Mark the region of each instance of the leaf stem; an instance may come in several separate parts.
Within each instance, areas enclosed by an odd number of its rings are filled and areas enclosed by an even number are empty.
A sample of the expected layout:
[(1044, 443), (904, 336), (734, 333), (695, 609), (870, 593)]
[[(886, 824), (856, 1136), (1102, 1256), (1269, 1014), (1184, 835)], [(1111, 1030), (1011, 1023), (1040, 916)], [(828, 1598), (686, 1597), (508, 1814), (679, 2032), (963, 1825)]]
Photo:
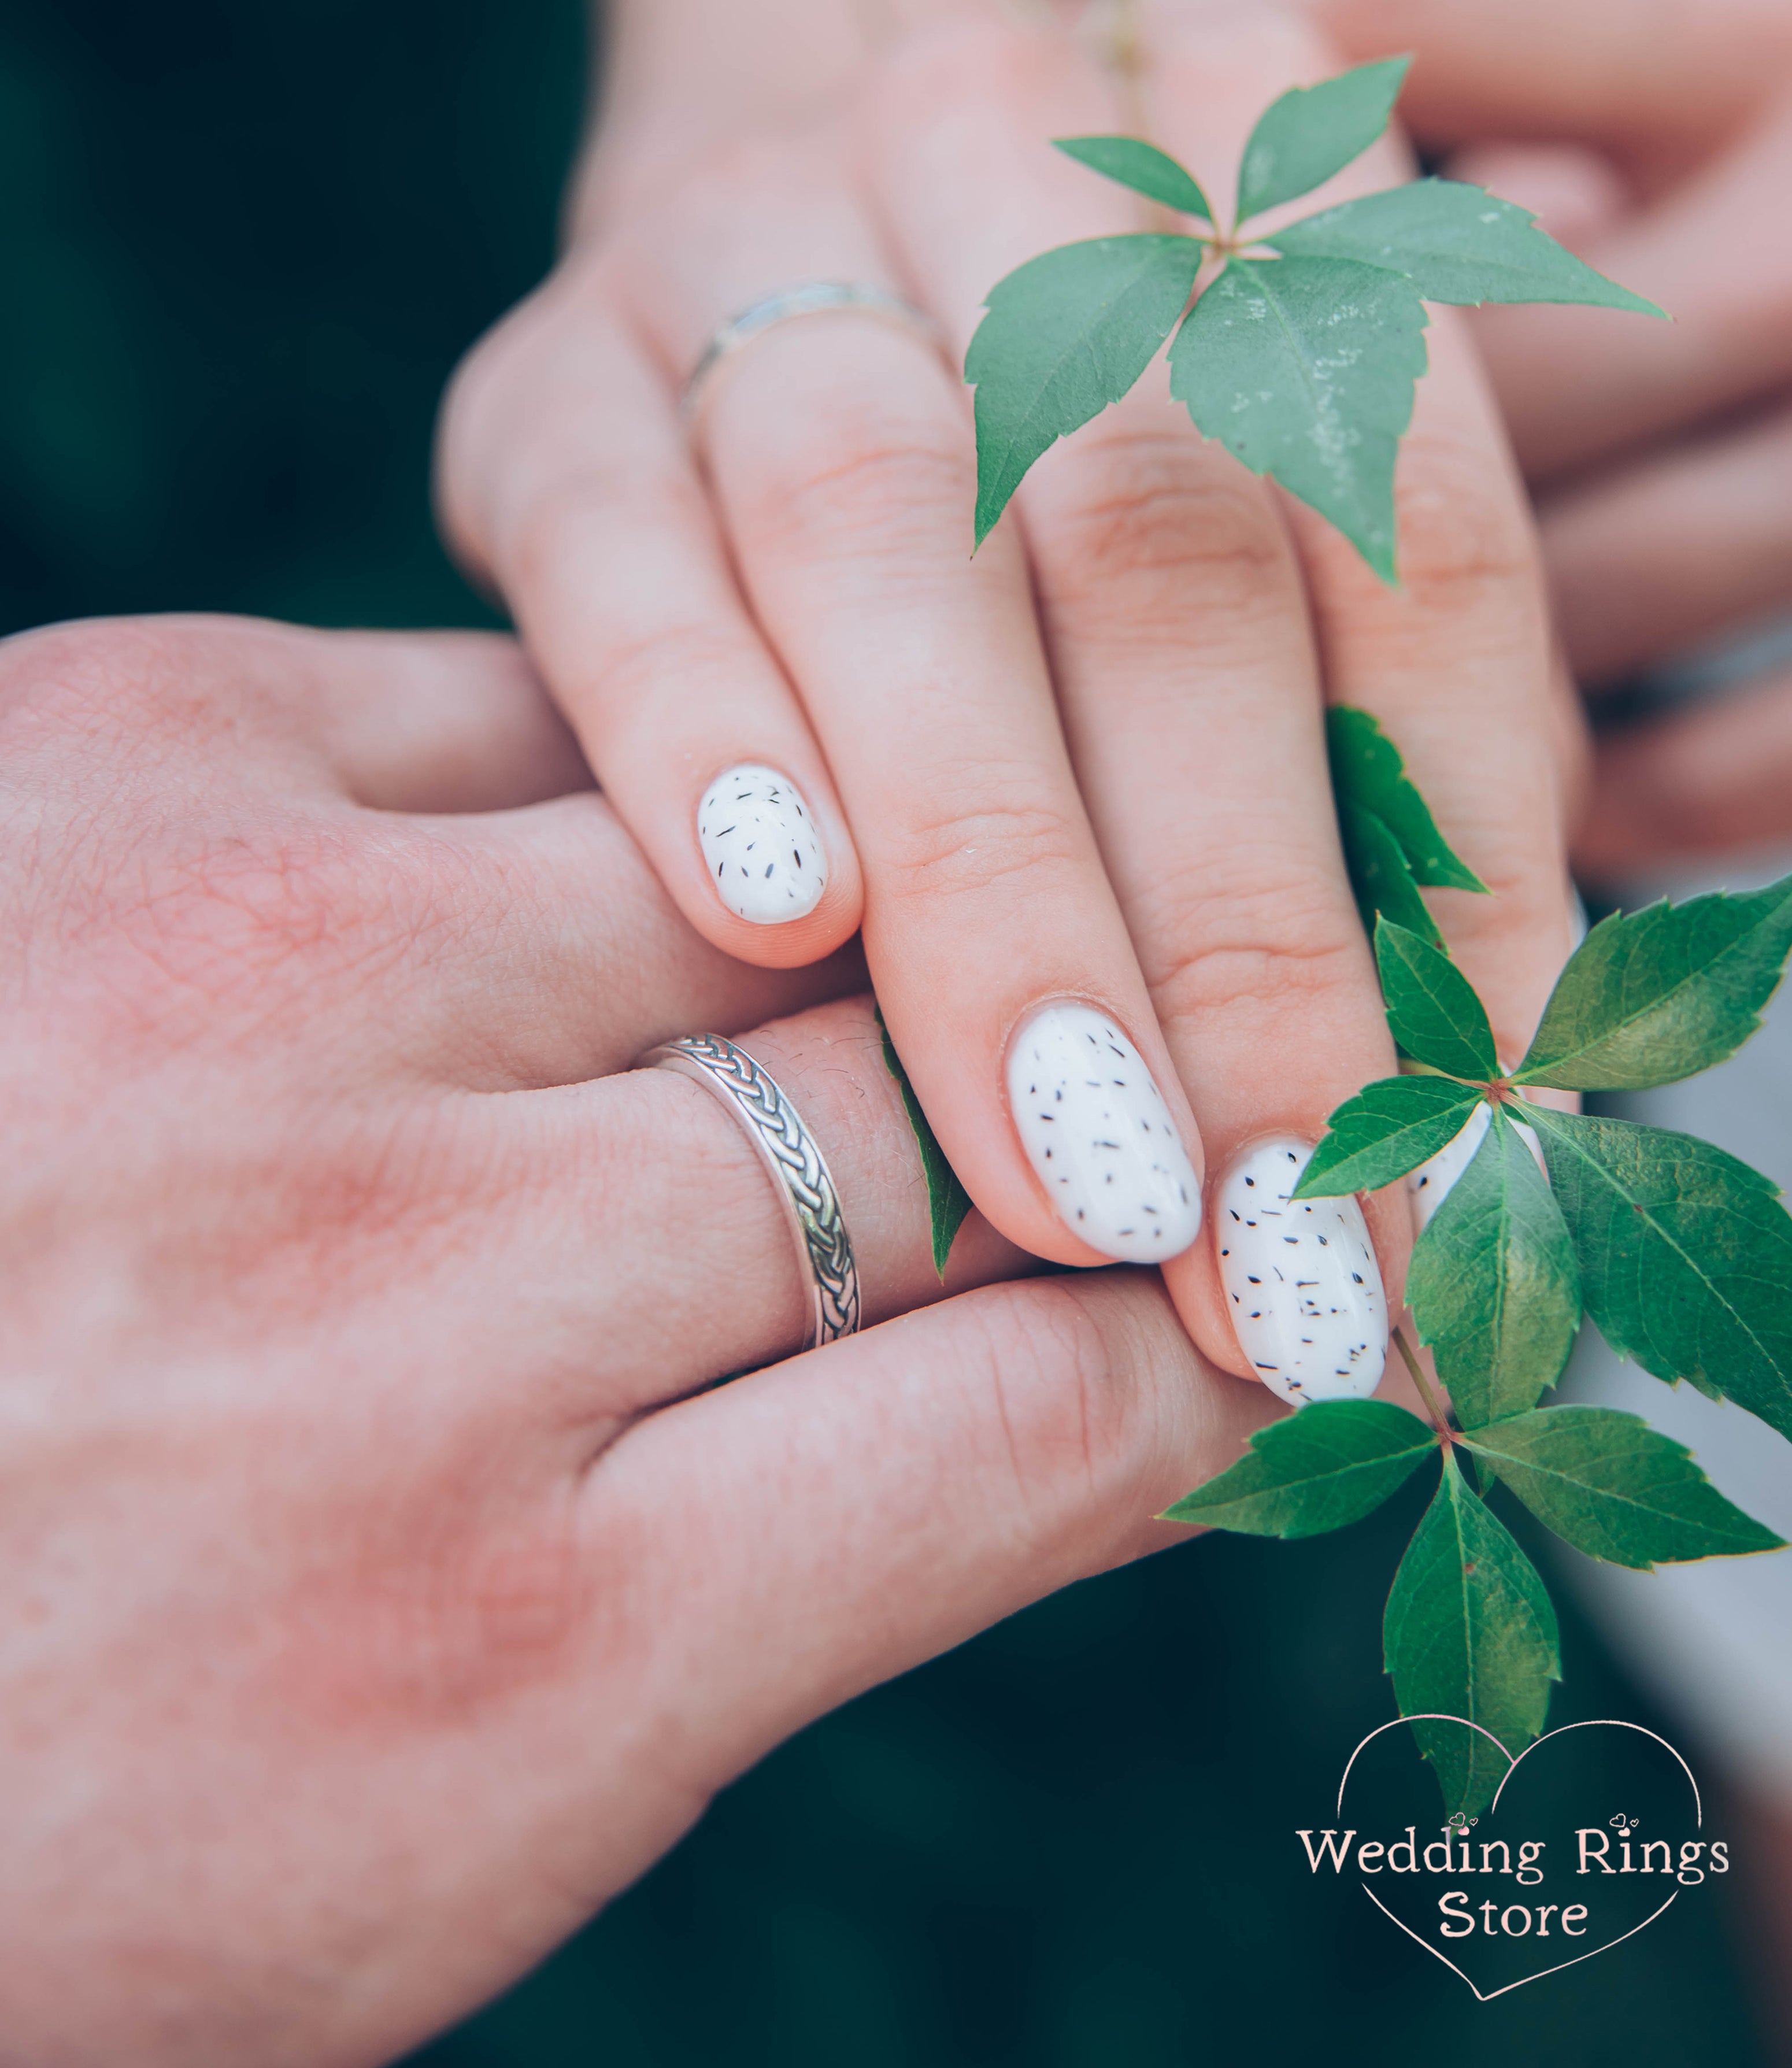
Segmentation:
[(1391, 1332), (1391, 1339), (1420, 1394), (1430, 1418), (1444, 1447), (1448, 1450), (1456, 1440), (1447, 1417), (1401, 1327), (1397, 1325)]

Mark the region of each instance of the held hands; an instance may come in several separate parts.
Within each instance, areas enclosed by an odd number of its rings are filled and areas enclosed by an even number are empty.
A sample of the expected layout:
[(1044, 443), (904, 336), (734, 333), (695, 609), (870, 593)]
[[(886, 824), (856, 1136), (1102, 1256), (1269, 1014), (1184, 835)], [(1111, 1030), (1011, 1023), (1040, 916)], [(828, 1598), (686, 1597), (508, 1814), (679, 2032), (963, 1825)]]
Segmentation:
[[(10, 1612), (0, 1636), (0, 1991), (9, 2062), (334, 2068), (386, 2061), (521, 1972), (669, 1845), (721, 1784), (813, 1716), (1052, 1590), (1175, 1535), (1146, 1518), (1228, 1463), (1270, 1403), (1203, 1366), (1145, 1274), (1004, 1283), (1024, 1261), (973, 1217), (941, 1295), (914, 1149), (849, 958), (780, 974), (727, 958), (679, 921), (511, 646), (493, 638), (360, 637), (197, 619), (63, 629), (0, 646), (0, 982), (5, 988), (4, 1550)], [(776, 1199), (739, 1126), (694, 1085), (629, 1062), (670, 1035), (759, 1026), (740, 1039), (791, 1091), (839, 1181), (870, 1322), (939, 1301), (817, 1354), (776, 1363), (803, 1329), (794, 1257)]]
[[(1493, 898), (1443, 893), (1439, 913), (1511, 1053), (1522, 1048), (1570, 938), (1562, 824), (1572, 732), (1555, 690), (1526, 511), (1460, 326), (1440, 311), (1400, 474), (1403, 589), (1390, 594), (1320, 525), (1192, 436), (1161, 393), (1138, 392), (1042, 461), (974, 562), (969, 556), (975, 469), (961, 359), (988, 283), (1050, 243), (1149, 226), (1147, 205), (1065, 163), (1048, 140), (1130, 126), (1114, 80), (1072, 35), (975, 6), (893, 44), (808, 132), (737, 143), (635, 186), (629, 221), (593, 230), (463, 371), (445, 422), (442, 494), (453, 537), (500, 589), (610, 796), (691, 924), (733, 956), (797, 967), (862, 930), (871, 975), (900, 1053), (949, 1158), (991, 1223), (1024, 1249), (1066, 1263), (1163, 1259), (1171, 1296), (1204, 1355), (1289, 1390), (1303, 1358), (1366, 1391), (1380, 1375), (1386, 1318), (1373, 1267), (1326, 1284), (1349, 1369), (1306, 1337), (1301, 1293), (1278, 1287), (1270, 1355), (1236, 1329), (1254, 1279), (1212, 1235), (1195, 1241), (1195, 1200), (1244, 1191), (1269, 1143), (1296, 1171), (1333, 1106), (1393, 1063), (1375, 977), (1338, 852), (1324, 752), (1327, 695), (1380, 717)], [(1333, 55), (1285, 26), (1224, 35), (1189, 9), (1153, 14), (1143, 124), (1199, 174), (1230, 162), (1261, 108), (1289, 81), (1336, 69)], [(678, 417), (679, 385), (719, 323), (769, 294), (816, 279), (864, 283), (919, 304), (947, 336), (944, 361), (910, 331), (860, 311), (781, 324), (719, 367), (688, 429)], [(747, 838), (791, 836), (784, 921), (745, 901), (736, 810), (756, 813)], [(1397, 1288), (1410, 1231), (1399, 1199), (1338, 1207)], [(1399, 177), (1391, 144), (1305, 206)]]

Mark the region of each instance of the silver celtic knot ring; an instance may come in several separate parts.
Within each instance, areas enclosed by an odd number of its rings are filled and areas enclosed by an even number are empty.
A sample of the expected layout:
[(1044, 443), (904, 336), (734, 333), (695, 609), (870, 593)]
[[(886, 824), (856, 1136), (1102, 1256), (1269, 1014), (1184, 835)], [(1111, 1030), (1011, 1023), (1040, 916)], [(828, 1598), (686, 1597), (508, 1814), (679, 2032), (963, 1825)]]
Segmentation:
[(833, 1179), (818, 1146), (782, 1089), (751, 1056), (723, 1036), (705, 1034), (687, 1036), (656, 1048), (641, 1058), (641, 1066), (667, 1069), (694, 1079), (727, 1104), (741, 1121), (777, 1188), (793, 1233), (809, 1293), (810, 1329), (807, 1348), (815, 1348), (857, 1330), (860, 1321), (860, 1293), (854, 1256)]

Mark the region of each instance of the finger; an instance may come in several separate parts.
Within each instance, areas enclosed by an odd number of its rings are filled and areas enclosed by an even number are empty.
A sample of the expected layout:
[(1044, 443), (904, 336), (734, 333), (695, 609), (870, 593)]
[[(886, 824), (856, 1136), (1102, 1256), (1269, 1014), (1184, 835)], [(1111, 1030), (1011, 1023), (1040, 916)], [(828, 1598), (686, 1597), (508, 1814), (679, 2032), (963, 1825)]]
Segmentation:
[(1502, 402), (1520, 460), (1533, 479), (1559, 474), (1645, 437), (1659, 437), (1759, 397), (1792, 379), (1792, 350), (1783, 316), (1792, 283), (1792, 254), (1779, 233), (1783, 196), (1792, 177), (1792, 110), (1766, 116), (1743, 133), (1731, 151), (1681, 182), (1656, 203), (1584, 242), (1582, 254), (1597, 269), (1654, 300), (1674, 317), (1671, 325), (1594, 308), (1486, 308), (1476, 315), (1476, 335)]
[(1187, 1535), (1151, 1519), (1171, 1500), (1228, 1463), (1273, 1405), (1261, 1391), (1231, 1385), (1203, 1364), (1155, 1280), (1138, 1274), (1103, 1274), (982, 1291), (652, 1416), (600, 1458), (582, 1492), (584, 1549), (607, 1610), (593, 1624), (588, 1655), (593, 1671), (619, 1648), (641, 1663), (637, 1713), (661, 1748), (654, 1816), (643, 1805), (643, 1849), (661, 1847), (714, 1789), (810, 1718), (1063, 1586)]
[(1792, 600), (1792, 408), (1759, 421), (1651, 451), (1630, 465), (1550, 499), (1540, 515), (1543, 546), (1559, 629), (1577, 679), (1586, 687), (1605, 685), (1728, 629), (1761, 617)]
[(1576, 866), (1589, 881), (1613, 885), (1635, 872), (1685, 859), (1734, 853), (1782, 843), (1792, 833), (1792, 676), (1782, 678), (1596, 740), (1590, 797), (1575, 841)]
[(1778, 386), (1792, 372), (1784, 315), (1792, 265), (1779, 226), (1792, 158), (1792, 116), (1772, 104), (1792, 65), (1792, 28), (1782, 8), (1675, 0), (1651, 10), (1647, 35), (1621, 0), (1561, 9), (1527, 0), (1514, 12), (1446, 5), (1444, 0), (1328, 0), (1318, 14), (1355, 55), (1410, 47), (1418, 51), (1401, 115), (1433, 147), (1485, 139), (1558, 139), (1607, 149), (1628, 171), (1644, 205), (1575, 247), (1592, 265), (1670, 311), (1672, 326), (1586, 308), (1493, 308), (1479, 312), (1476, 326), (1525, 471), (1535, 478), (1577, 467), (1637, 438), (1679, 428)]
[[(811, 1293), (780, 1188), (767, 1171), (740, 1113), (707, 1088), (665, 1069), (647, 1069), (564, 1088), (463, 1104), (467, 1158), (491, 1174), (479, 1207), (480, 1266), (476, 1284), (453, 1293), (454, 1358), (486, 1391), (505, 1333), (519, 1327), (515, 1288), (527, 1286), (528, 1339), (548, 1348), (543, 1398), (576, 1442), (729, 1373), (755, 1367), (802, 1348), (811, 1323)], [(830, 1170), (856, 1260), (864, 1325), (1035, 1265), (973, 1213), (954, 1239), (943, 1278), (935, 1268), (927, 1189), (913, 1130), (886, 1064), (869, 997), (861, 995), (741, 1034), (739, 1042), (783, 1089)], [(603, 1341), (602, 1386), (595, 1386), (591, 1345)]]
[[(1018, 540), (1000, 535), (970, 558), (975, 452), (961, 386), (930, 346), (906, 330), (860, 314), (839, 314), (772, 328), (723, 371), (705, 405), (703, 448), (754, 609), (797, 682), (837, 781), (865, 874), (865, 942), (893, 1036), (947, 1154), (978, 1204), (1014, 1241), (1061, 1261), (1155, 1260), (1187, 1247), (1199, 1223), (1192, 1129), (1165, 1059), (1133, 951), (1105, 876), (1064, 747)], [(682, 212), (679, 238), (658, 238), (635, 291), (669, 361), (690, 354), (718, 311), (783, 281), (823, 278), (902, 285), (855, 201), (841, 189), (832, 145), (743, 157), (712, 197)]]
[[(6, 694), (49, 711), (58, 724), (14, 731), (6, 777), (39, 821), (44, 853), (76, 853), (108, 882), (106, 939), (67, 929), (40, 944), (43, 956), (70, 959), (71, 995), (108, 999), (97, 1025), (132, 1024), (203, 1105), (218, 1056), (247, 1039), (291, 1094), (342, 1100), (397, 1077), (420, 1085), (503, 1089), (570, 1081), (623, 1066), (654, 1041), (704, 1025), (723, 1032), (863, 986), (862, 961), (852, 948), (799, 973), (755, 970), (733, 962), (686, 926), (607, 803), (589, 789), (512, 810), (451, 812), (371, 810), (342, 794), (346, 776), (330, 754), (327, 705), (381, 696), (389, 679), (426, 685), (418, 711), (434, 706), (437, 674), (464, 673), (475, 701), (495, 659), (500, 682), (515, 687), (513, 649), (501, 641), (423, 651), (406, 637), (287, 635), (280, 628), (156, 621), (55, 629), (9, 645)], [(144, 837), (145, 786), (161, 800), (166, 820)], [(73, 762), (57, 745), (78, 727), (83, 751)]]
[(1518, 484), (1500, 442), (1497, 419), (1460, 329), (1437, 311), (1427, 337), (1432, 368), (1419, 389), (1397, 478), (1402, 580), (1399, 592), (1383, 590), (1338, 539), (1303, 511), (1293, 513), (1317, 601), (1328, 690), (1336, 701), (1371, 710), (1395, 740), (1448, 838), (1493, 894), (1440, 889), (1428, 895), (1456, 956), (1486, 1001), (1501, 1055), (1522, 1053), (1573, 939), (1564, 845), (1568, 774), (1558, 764), (1548, 630), (1537, 560)]
[[(1299, 548), (1326, 698), (1372, 713), (1395, 740), (1448, 837), (1494, 894), (1434, 893), (1431, 901), (1456, 955), (1486, 1001), (1502, 1055), (1521, 1054), (1571, 943), (1571, 901), (1564, 851), (1565, 772), (1556, 759), (1561, 719), (1535, 549), (1522, 491), (1461, 324), (1450, 310), (1431, 311), (1427, 360), (1395, 473), (1399, 587), (1381, 584), (1343, 536), (1301, 503), (1281, 499)], [(1274, 1100), (1265, 1065), (1329, 1087), (1338, 1081), (1339, 1029), (1361, 1028), (1348, 1060), (1353, 1084), (1391, 1068), (1378, 983), (1349, 990), (1355, 1018), (1338, 1010), (1340, 986), (1296, 957), (1296, 971), (1316, 983), (1299, 1035), (1251, 1023), (1262, 1011), (1255, 987), (1229, 1010), (1250, 1048), (1233, 1076)], [(1151, 106), (1171, 149), (1198, 147), (1189, 109), (1213, 104), (1212, 38), (1194, 35), (1167, 46)], [(1323, 53), (1288, 54), (1244, 43), (1236, 62), (1263, 68), (1256, 92), (1220, 95), (1248, 108), (1272, 91), (1273, 75), (1315, 76), (1326, 69)], [(1338, 195), (1384, 187), (1407, 170), (1391, 139), (1365, 157), (1335, 184)], [(1253, 1281), (1228, 1287), (1227, 1268), (1248, 1251), (1248, 1212), (1240, 1223), (1216, 1222), (1222, 1290), (1262, 1298)], [(1376, 1234), (1384, 1257), (1401, 1266), (1410, 1223), (1391, 1197)], [(1292, 803), (1330, 828), (1330, 787), (1321, 765), (1317, 798), (1296, 789)], [(1215, 1280), (1192, 1282), (1190, 1297), (1212, 1297)], [(1236, 794), (1250, 795), (1250, 772), (1239, 767)], [(1250, 832), (1236, 831), (1239, 850), (1249, 853)], [(1260, 861), (1256, 870), (1274, 883), (1273, 864)], [(1334, 863), (1333, 895), (1343, 887)]]
[(390, 910), (365, 914), (406, 949), (375, 982), (389, 1002), (390, 1032), (411, 1070), (471, 1089), (506, 1090), (577, 1082), (624, 1068), (654, 1044), (698, 1029), (725, 1033), (864, 987), (864, 960), (857, 942), (793, 970), (743, 964), (690, 927), (607, 800), (585, 794), (512, 812), (357, 824), (369, 863), (364, 901), (396, 891)]
[(1691, 160), (1737, 132), (1792, 64), (1792, 30), (1783, 9), (1747, 0), (1654, 0), (1644, 28), (1631, 0), (1583, 0), (1570, 8), (1545, 0), (1504, 0), (1497, 9), (1461, 4), (1461, 0), (1318, 0), (1310, 10), (1317, 23), (1354, 61), (1411, 50), (1417, 55), (1401, 100), (1402, 123), (1423, 143), (1436, 149), (1477, 140), (1555, 139), (1600, 145), (1645, 164)]
[[(1299, 571), (1269, 492), (1169, 406), (1160, 370), (1142, 392), (1107, 411), (1041, 460), (1019, 495), (1065, 724), (1084, 792), (1174, 1056), (1217, 1175), (1212, 1223), (1229, 1225), (1229, 1187), (1256, 1179), (1247, 1149), (1269, 1137), (1316, 1142), (1333, 1105), (1394, 1062), (1369, 957), (1343, 874), (1326, 772), (1321, 702)], [(1015, 263), (1065, 240), (1143, 226), (1083, 172), (1048, 157), (1039, 138), (1115, 126), (1072, 51), (1055, 39), (998, 32), (963, 37), (917, 61), (887, 112), (886, 210), (963, 341), (992, 283)], [(1305, 54), (1256, 31), (1236, 40), (1203, 35), (1199, 63), (1176, 71), (1160, 37), (1153, 73), (1166, 80), (1155, 120), (1180, 92), (1203, 110), (1203, 150), (1224, 152), (1215, 126), (1247, 120)], [(1203, 1244), (1170, 1269), (1171, 1286), (1204, 1353), (1246, 1377), (1273, 1360), (1236, 1331), (1220, 1272), (1233, 1266)], [(1384, 1352), (1386, 1316), (1356, 1305), (1375, 1271), (1357, 1256), (1345, 1279), (1363, 1390), (1373, 1388)], [(1284, 1292), (1294, 1319), (1309, 1288), (1248, 1269)], [(1389, 1217), (1390, 1268), (1397, 1272), (1405, 1216)], [(1240, 1322), (1264, 1324), (1268, 1311), (1255, 1296)], [(967, 217), (958, 197), (974, 187), (979, 206)]]
[(515, 808), (590, 788), (593, 778), (576, 739), (513, 640), (495, 635), (460, 633), (389, 635), (303, 633), (324, 749), (336, 776), (356, 803), (389, 812), (470, 813)]
[[(831, 951), (853, 934), (861, 918), (858, 866), (826, 764), (786, 680), (743, 609), (678, 421), (666, 370), (652, 364), (610, 310), (610, 274), (573, 264), (490, 337), (458, 375), (445, 417), (440, 474), (446, 523), (462, 555), (495, 579), (606, 790), (691, 925), (732, 955), (767, 966), (793, 967)], [(733, 816), (743, 787), (749, 824)], [(705, 805), (730, 807), (719, 823)]]
[(1583, 144), (1471, 144), (1452, 153), (1442, 169), (1448, 179), (1478, 185), (1532, 212), (1539, 227), (1558, 242), (1578, 254), (1619, 221), (1635, 202), (1631, 190), (1611, 159)]
[(26, 654), (31, 674), (55, 682), (59, 694), (89, 701), (88, 749), (141, 773), (144, 728), (153, 724), (165, 749), (228, 769), (221, 788), (234, 796), (247, 781), (288, 796), (306, 787), (389, 812), (460, 812), (510, 808), (589, 788), (591, 779), (575, 743), (511, 641), (491, 634), (332, 633), (244, 618), (173, 615), (56, 626), (21, 636), (11, 651)]
[[(1340, 533), (1291, 497), (1282, 506), (1298, 539), (1329, 698), (1373, 712), (1395, 739), (1450, 840), (1493, 893), (1434, 892), (1429, 897), (1456, 955), (1487, 1001), (1503, 1053), (1521, 1053), (1572, 939), (1571, 903), (1564, 853), (1565, 796), (1573, 771), (1560, 765), (1560, 709), (1533, 531), (1493, 400), (1457, 312), (1432, 307), (1425, 336), (1428, 368), (1415, 385), (1411, 426), (1401, 442), (1395, 479), (1399, 584), (1382, 584)], [(1200, 81), (1205, 38), (1174, 48), (1163, 69), (1165, 124), (1183, 120)], [(1402, 148), (1391, 137), (1376, 146), (1335, 183), (1340, 193), (1379, 189), (1407, 171)]]
[(251, 620), (177, 617), (129, 621), (138, 656), (132, 668), (142, 693), (183, 703), (194, 723), (188, 738), (226, 753), (238, 776), (256, 766), (272, 767), (283, 791), (307, 767), (332, 789), (370, 808), (402, 812), (474, 812), (511, 808), (589, 788), (592, 779), (576, 741), (511, 639), (475, 633), (375, 633), (324, 631)]

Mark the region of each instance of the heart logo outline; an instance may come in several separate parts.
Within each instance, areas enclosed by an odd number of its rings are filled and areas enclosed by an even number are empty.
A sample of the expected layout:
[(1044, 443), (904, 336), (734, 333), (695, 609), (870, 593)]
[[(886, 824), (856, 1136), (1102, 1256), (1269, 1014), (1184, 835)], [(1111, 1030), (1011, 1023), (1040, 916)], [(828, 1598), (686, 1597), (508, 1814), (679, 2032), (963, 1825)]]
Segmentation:
[[(1342, 1822), (1343, 1802), (1350, 1773), (1365, 1748), (1385, 1732), (1416, 1720), (1447, 1720), (1460, 1724), (1488, 1738), (1509, 1763), (1488, 1810), (1490, 1816), (1497, 1810), (1505, 1787), (1523, 1761), (1550, 1739), (1583, 1728), (1613, 1727), (1632, 1730), (1656, 1741), (1670, 1753), (1685, 1774), (1692, 1791), (1696, 1814), (1695, 1829), (1702, 1830), (1702, 1797), (1692, 1770), (1676, 1747), (1647, 1728), (1623, 1719), (1590, 1719), (1560, 1726), (1535, 1738), (1515, 1760), (1492, 1732), (1471, 1720), (1444, 1712), (1415, 1712), (1415, 1716), (1394, 1718), (1366, 1734), (1353, 1752), (1342, 1776), (1335, 1812)], [(1611, 1949), (1656, 1920), (1678, 1898), (1678, 1888), (1651, 1915), (1620, 1936), (1577, 1956), (1484, 1994), (1465, 1973), (1439, 1948), (1429, 1944), (1382, 1902), (1366, 1883), (1358, 1883), (1365, 1895), (1403, 1932), (1461, 1979), (1478, 2001), (1485, 2002)]]

